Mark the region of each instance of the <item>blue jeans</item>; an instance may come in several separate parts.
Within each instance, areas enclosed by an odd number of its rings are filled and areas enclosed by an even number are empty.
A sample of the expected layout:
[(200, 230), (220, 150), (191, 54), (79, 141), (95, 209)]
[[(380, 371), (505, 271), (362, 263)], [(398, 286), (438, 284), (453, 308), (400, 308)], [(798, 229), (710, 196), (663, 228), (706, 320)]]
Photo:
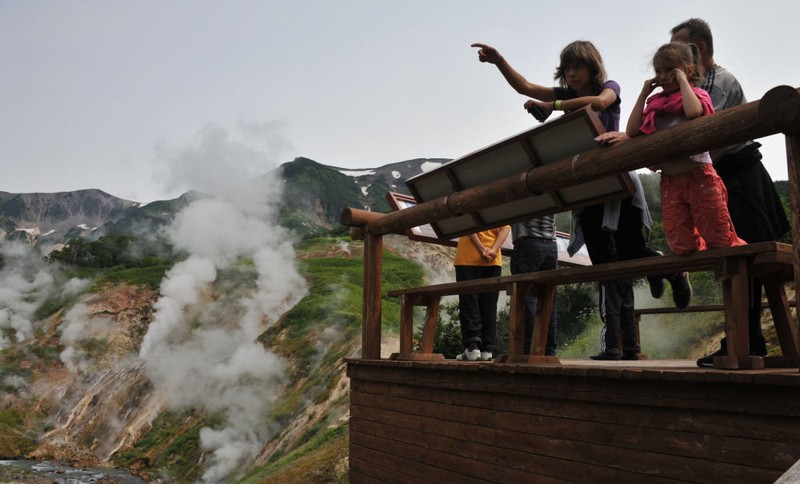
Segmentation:
[[(511, 257), (510, 265), (511, 273), (516, 274), (547, 270), (556, 269), (558, 261), (557, 241), (532, 237), (527, 237), (514, 241), (514, 251)], [(527, 297), (526, 301), (524, 353), (529, 355), (532, 341), (534, 316), (537, 308), (537, 297)], [(557, 311), (557, 291), (553, 296), (553, 306), (546, 346), (546, 355), (556, 355)]]

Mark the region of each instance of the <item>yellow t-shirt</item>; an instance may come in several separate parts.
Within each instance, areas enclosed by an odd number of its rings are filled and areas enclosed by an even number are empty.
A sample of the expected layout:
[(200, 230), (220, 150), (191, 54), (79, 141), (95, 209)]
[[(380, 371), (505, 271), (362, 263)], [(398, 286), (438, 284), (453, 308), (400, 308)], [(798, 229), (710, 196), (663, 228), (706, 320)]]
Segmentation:
[[(468, 236), (461, 236), (458, 241), (454, 265), (459, 266), (502, 266), (502, 257), (501, 252), (499, 249), (494, 260), (489, 262), (485, 261)], [(483, 246), (488, 248), (492, 246), (497, 238), (500, 231), (503, 227), (499, 227), (479, 232), (476, 234)]]

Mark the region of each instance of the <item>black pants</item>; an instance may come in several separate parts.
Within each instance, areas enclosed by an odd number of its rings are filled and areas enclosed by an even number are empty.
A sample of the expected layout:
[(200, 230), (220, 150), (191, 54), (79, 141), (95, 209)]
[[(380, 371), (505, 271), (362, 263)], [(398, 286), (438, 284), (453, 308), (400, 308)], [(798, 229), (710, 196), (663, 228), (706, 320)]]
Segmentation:
[[(647, 246), (644, 238), (641, 211), (632, 205), (632, 197), (622, 199), (618, 229), (614, 232), (603, 230), (602, 225), (604, 208), (602, 203), (585, 208), (580, 214), (580, 222), (591, 261), (596, 264), (654, 256), (659, 254)], [(600, 314), (604, 327), (601, 337), (601, 351), (611, 354), (619, 354), (619, 338), (621, 333), (623, 340), (623, 351), (627, 353), (639, 353), (640, 349), (637, 343), (634, 307), (633, 279), (622, 279), (600, 282)]]
[[(728, 207), (733, 223), (738, 235), (749, 243), (777, 240), (785, 234), (790, 228), (778, 194), (771, 178), (762, 163), (762, 156), (758, 148), (760, 143), (754, 143), (736, 152), (722, 157), (714, 162), (714, 167), (723, 181), (728, 192)], [(766, 346), (761, 327), (762, 280), (756, 278), (752, 278), (748, 314), (750, 352), (761, 356), (766, 354)]]
[[(557, 241), (533, 237), (528, 237), (514, 241), (514, 251), (511, 257), (510, 265), (511, 273), (516, 274), (547, 270), (556, 269), (558, 261)], [(537, 309), (538, 297), (526, 297), (525, 326), (524, 353), (529, 354), (532, 341), (534, 318)], [(557, 291), (553, 296), (553, 305), (546, 345), (546, 355), (555, 355), (557, 346), (556, 340), (557, 328)]]
[[(476, 342), (481, 351), (496, 352), (497, 316), (497, 304), (500, 292), (459, 294), (459, 318), (461, 327), (463, 346), (468, 347), (470, 342)], [(503, 269), (499, 266), (455, 266), (456, 281), (461, 281), (500, 276)]]

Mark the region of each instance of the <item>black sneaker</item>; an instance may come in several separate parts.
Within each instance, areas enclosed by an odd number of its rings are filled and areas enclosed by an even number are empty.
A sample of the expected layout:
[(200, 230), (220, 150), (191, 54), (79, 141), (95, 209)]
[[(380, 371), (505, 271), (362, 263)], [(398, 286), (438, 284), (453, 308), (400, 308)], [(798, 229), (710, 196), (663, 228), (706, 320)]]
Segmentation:
[[(649, 283), (650, 288), (651, 296), (656, 299), (660, 299), (663, 295), (665, 291), (664, 279), (663, 275), (658, 275), (654, 276), (648, 276), (647, 279)], [(659, 256), (663, 256), (663, 252), (659, 251), (653, 251)]]
[(648, 276), (647, 279), (649, 283), (650, 288), (651, 296), (656, 299), (660, 299), (663, 295), (665, 291), (665, 288), (663, 276)]
[(638, 353), (631, 353), (623, 352), (623, 354), (620, 360), (636, 361), (640, 360), (639, 355)]
[(623, 356), (619, 354), (614, 354), (602, 352), (601, 352), (597, 354), (589, 357), (593, 360), (615, 360), (613, 361), (620, 360)]
[(709, 355), (699, 358), (696, 363), (698, 367), (705, 368), (713, 368), (714, 358), (718, 356), (726, 356), (727, 354), (726, 349), (720, 349), (715, 352)]
[(688, 306), (692, 295), (692, 290), (689, 278), (688, 273), (684, 272), (682, 273), (677, 273), (669, 277), (668, 279), (672, 288), (673, 300), (677, 309), (683, 309)]

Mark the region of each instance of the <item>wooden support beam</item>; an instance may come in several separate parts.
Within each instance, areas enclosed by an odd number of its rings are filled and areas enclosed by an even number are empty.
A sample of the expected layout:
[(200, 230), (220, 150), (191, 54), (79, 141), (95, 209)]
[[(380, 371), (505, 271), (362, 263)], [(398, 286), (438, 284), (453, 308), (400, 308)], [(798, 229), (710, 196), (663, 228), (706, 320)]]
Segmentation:
[(362, 319), (362, 358), (369, 359), (381, 359), (381, 333), (382, 311), (381, 303), (382, 297), (382, 256), (383, 242), (382, 235), (366, 233), (364, 240), (364, 277)]
[(441, 297), (435, 296), (430, 296), (426, 305), (426, 313), (423, 331), (423, 336), (421, 344), (421, 353), (433, 353), (435, 338), (435, 334), (440, 308)]
[[(795, 287), (800, 287), (800, 247), (800, 133), (797, 132), (786, 135), (788, 177), (791, 212), (792, 244), (794, 252), (794, 273)], [(800, 332), (800, 311), (796, 311), (795, 318), (793, 324), (795, 333)]]

